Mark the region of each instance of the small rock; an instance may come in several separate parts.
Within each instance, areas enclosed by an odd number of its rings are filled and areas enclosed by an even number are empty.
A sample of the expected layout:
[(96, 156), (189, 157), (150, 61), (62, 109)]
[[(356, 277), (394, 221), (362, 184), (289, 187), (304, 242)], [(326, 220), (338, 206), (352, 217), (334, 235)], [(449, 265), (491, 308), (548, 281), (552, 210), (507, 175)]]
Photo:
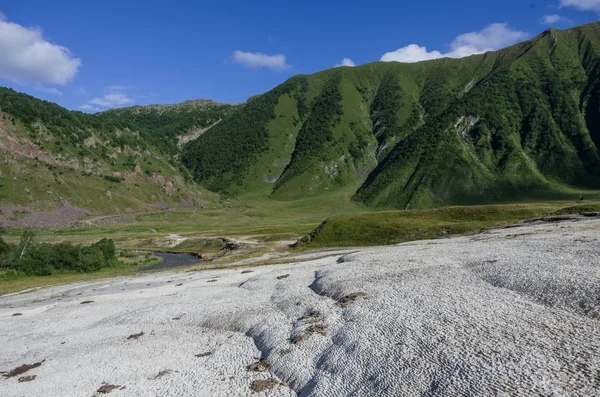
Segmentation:
[(253, 381), (251, 385), (251, 389), (255, 392), (261, 392), (272, 389), (273, 388), (280, 385), (280, 382), (275, 379), (271, 378), (270, 379), (262, 380), (257, 380)]
[(153, 379), (158, 379), (164, 376), (175, 371), (168, 369), (160, 371), (157, 375), (155, 375)]
[(115, 389), (121, 389), (123, 388), (119, 385), (115, 385), (104, 383), (97, 391), (97, 393), (106, 394), (110, 393), (111, 392)]
[(141, 332), (137, 334), (133, 334), (127, 337), (128, 340), (134, 339), (135, 340), (139, 339), (139, 338), (145, 334), (144, 332)]
[(247, 369), (249, 370), (247, 371), (258, 372), (264, 372), (268, 371), (269, 367), (269, 365), (265, 360), (261, 360), (256, 362), (249, 365)]

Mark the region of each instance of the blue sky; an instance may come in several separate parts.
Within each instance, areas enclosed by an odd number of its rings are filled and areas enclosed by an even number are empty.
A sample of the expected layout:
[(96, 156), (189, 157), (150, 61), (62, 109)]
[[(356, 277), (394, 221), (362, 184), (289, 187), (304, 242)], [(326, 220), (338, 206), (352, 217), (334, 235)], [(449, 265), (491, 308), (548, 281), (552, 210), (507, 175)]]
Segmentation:
[(600, 0), (508, 0), (491, 2), (479, 0), (361, 1), (308, 0), (295, 2), (269, 1), (133, 1), (127, 0), (94, 2), (78, 1), (19, 0), (0, 2), (0, 84), (57, 103), (70, 109), (93, 111), (136, 104), (180, 102), (187, 99), (208, 98), (223, 102), (244, 102), (249, 96), (269, 90), (294, 74), (311, 73), (341, 64), (356, 65), (380, 60), (411, 62), (445, 56), (459, 57), (506, 46), (536, 35), (549, 27), (565, 28), (598, 20)]

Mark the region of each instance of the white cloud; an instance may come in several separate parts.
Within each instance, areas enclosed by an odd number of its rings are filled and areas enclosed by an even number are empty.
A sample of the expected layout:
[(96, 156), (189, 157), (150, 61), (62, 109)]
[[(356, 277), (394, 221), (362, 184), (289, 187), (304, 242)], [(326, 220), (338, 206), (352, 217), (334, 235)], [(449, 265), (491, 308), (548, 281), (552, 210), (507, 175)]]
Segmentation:
[(286, 63), (287, 59), (286, 56), (282, 54), (274, 55), (268, 55), (258, 52), (254, 53), (250, 52), (244, 52), (236, 50), (233, 55), (233, 59), (235, 63), (238, 63), (250, 68), (268, 68), (272, 70), (281, 70), (291, 67)]
[(561, 0), (560, 7), (573, 7), (581, 11), (596, 11), (600, 12), (600, 0)]
[(92, 104), (105, 107), (110, 107), (111, 105), (111, 103), (103, 98), (97, 97), (98, 98), (94, 98), (88, 102), (91, 104)]
[(544, 15), (542, 19), (542, 23), (548, 25), (552, 25), (560, 21), (561, 19), (562, 18), (558, 15)]
[(27, 28), (7, 20), (4, 15), (0, 14), (0, 77), (24, 83), (56, 84), (65, 85), (74, 79), (82, 60), (73, 57), (67, 48), (49, 42), (44, 39), (40, 28)]
[(109, 108), (118, 107), (134, 103), (134, 99), (125, 94), (123, 91), (133, 87), (131, 86), (114, 85), (106, 87), (107, 92), (105, 95), (94, 97), (85, 104), (79, 107), (81, 109), (98, 111), (102, 108)]
[(418, 45), (414, 44), (408, 45), (395, 51), (386, 53), (381, 57), (381, 61), (387, 62), (392, 61), (411, 63), (420, 61), (440, 58), (445, 56), (438, 51), (428, 52), (426, 47), (422, 47)]
[(98, 97), (94, 98), (89, 101), (90, 104), (95, 105), (106, 107), (111, 107), (129, 104), (134, 102), (132, 98), (127, 97), (124, 93), (114, 92), (106, 95), (102, 97)]
[(62, 95), (63, 93), (59, 90), (57, 88), (51, 87), (47, 87), (39, 86), (34, 88), (37, 90), (48, 94), (57, 95)]
[(85, 111), (93, 112), (97, 112), (101, 110), (101, 109), (88, 104), (85, 104), (78, 107), (78, 108)]
[(356, 66), (355, 62), (349, 58), (343, 58), (343, 59), (340, 64), (335, 65), (335, 67), (344, 66), (352, 67)]
[(432, 51), (428, 51), (426, 47), (423, 47), (416, 44), (411, 44), (395, 51), (386, 53), (381, 57), (381, 61), (393, 61), (409, 63), (446, 57), (453, 58), (460, 58), (476, 54), (479, 54), (499, 49), (525, 39), (528, 35), (523, 32), (510, 29), (507, 24), (501, 23), (496, 23), (490, 25), (478, 32), (473, 32), (462, 34), (455, 38), (451, 45), (451, 51), (444, 53), (436, 50)]

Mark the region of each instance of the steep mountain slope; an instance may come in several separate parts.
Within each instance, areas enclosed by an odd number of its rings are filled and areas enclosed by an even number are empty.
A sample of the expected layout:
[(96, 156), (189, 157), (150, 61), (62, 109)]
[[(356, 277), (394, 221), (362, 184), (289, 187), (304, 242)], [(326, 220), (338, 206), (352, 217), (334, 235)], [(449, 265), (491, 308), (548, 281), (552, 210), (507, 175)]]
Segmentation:
[(410, 137), (400, 142), (390, 154), (372, 173), (357, 193), (356, 198), (370, 205), (389, 205), (401, 208), (456, 203), (482, 202), (548, 194), (563, 185), (597, 188), (600, 184), (600, 162), (596, 143), (600, 125), (593, 119), (599, 108), (589, 103), (596, 85), (596, 63), (600, 56), (589, 43), (598, 40), (598, 23), (564, 32), (550, 30), (528, 42), (498, 52), (492, 70), (483, 78), (475, 82), (471, 90), (429, 120)]
[[(177, 138), (218, 121), (232, 110), (231, 106), (207, 102), (155, 108), (138, 107), (111, 111), (100, 115), (92, 115), (68, 111), (60, 106), (0, 87), (0, 221), (5, 225), (65, 225), (86, 213), (110, 213), (195, 204), (209, 199), (212, 195), (195, 183), (177, 158)], [(120, 113), (120, 117), (112, 117), (112, 113)], [(56, 216), (39, 215), (52, 213)], [(178, 120), (173, 125), (169, 120)]]
[(442, 59), (411, 64), (377, 62), (354, 68), (336, 68), (308, 76), (296, 76), (269, 92), (257, 97), (185, 148), (183, 161), (198, 181), (210, 189), (224, 193), (262, 192), (276, 199), (293, 199), (334, 189), (356, 191), (355, 199), (369, 205), (401, 208), (510, 200), (552, 195), (558, 197), (569, 187), (600, 188), (600, 128), (600, 22), (563, 31), (551, 29), (530, 40), (502, 50), (461, 59)]

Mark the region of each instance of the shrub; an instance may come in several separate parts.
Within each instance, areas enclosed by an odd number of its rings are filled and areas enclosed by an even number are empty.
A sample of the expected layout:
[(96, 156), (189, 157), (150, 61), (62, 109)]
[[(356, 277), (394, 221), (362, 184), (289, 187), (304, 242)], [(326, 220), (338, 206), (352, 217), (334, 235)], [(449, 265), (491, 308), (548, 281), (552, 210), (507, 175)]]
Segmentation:
[(10, 249), (10, 247), (0, 236), (0, 255), (7, 253)]
[(114, 243), (115, 242), (111, 239), (104, 238), (99, 241), (91, 245), (91, 248), (97, 249), (101, 251), (103, 256), (105, 264), (111, 264), (116, 258), (116, 252)]
[(106, 175), (105, 174), (104, 179), (110, 182), (119, 183), (123, 180), (122, 178), (110, 175)]
[(44, 276), (52, 275), (54, 273), (54, 269), (49, 265), (41, 261), (41, 260), (29, 257), (25, 257), (15, 260), (13, 269), (22, 272), (27, 275)]
[(68, 241), (56, 244), (36, 243), (35, 236), (31, 231), (24, 232), (19, 245), (7, 245), (0, 237), (0, 267), (12, 271), (29, 275), (43, 276), (50, 275), (57, 271), (66, 272), (76, 272), (85, 273), (99, 270), (103, 267), (113, 265), (116, 261), (115, 248), (113, 240), (105, 238), (89, 246), (75, 245)]

